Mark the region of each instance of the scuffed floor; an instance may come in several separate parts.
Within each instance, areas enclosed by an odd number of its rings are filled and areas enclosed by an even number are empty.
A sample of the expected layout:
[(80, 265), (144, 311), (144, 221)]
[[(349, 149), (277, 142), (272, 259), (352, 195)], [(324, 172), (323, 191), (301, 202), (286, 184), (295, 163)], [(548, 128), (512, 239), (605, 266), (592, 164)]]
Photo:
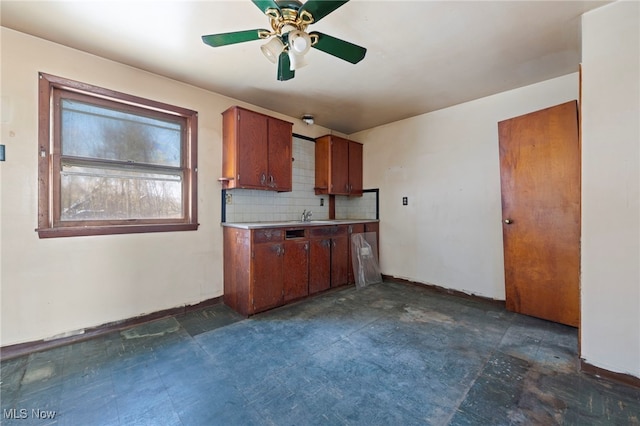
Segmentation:
[(360, 290), (345, 288), (244, 320), (222, 304), (175, 318), (167, 318), (91, 340), (2, 362), (0, 392), (3, 425), (315, 425), (640, 425), (640, 390), (577, 373), (577, 329), (507, 312), (494, 304), (440, 294), (425, 288), (397, 283), (383, 283)]

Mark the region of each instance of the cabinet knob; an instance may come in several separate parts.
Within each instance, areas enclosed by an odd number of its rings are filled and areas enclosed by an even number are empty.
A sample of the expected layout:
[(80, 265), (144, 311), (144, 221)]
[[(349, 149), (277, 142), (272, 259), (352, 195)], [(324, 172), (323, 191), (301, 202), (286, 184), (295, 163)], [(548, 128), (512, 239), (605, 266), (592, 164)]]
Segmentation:
[(506, 224), (512, 224), (513, 222), (513, 220), (509, 219), (505, 219), (504, 222)]

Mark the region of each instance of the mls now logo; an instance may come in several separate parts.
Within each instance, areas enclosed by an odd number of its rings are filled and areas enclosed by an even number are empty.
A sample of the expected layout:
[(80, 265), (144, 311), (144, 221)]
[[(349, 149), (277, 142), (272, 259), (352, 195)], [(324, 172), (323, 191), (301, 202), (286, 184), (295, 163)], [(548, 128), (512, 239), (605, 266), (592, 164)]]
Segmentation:
[(47, 410), (33, 409), (30, 411), (24, 408), (20, 409), (15, 408), (11, 409), (3, 409), (3, 417), (6, 419), (26, 419), (30, 417), (31, 414), (31, 418), (40, 419), (54, 419), (56, 415), (56, 411), (51, 410)]

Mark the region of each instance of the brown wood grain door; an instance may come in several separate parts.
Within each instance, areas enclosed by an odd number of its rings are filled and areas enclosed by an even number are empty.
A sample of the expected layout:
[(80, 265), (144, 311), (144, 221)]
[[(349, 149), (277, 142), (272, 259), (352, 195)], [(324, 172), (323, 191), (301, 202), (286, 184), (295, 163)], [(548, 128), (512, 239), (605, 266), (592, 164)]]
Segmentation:
[(268, 144), (269, 178), (267, 184), (279, 191), (292, 191), (292, 183), (292, 124), (281, 120), (269, 119), (268, 128)]
[(332, 246), (331, 259), (331, 287), (337, 287), (348, 284), (349, 259), (348, 255), (349, 247), (349, 238), (348, 234), (343, 236), (337, 236), (331, 239)]
[(236, 178), (238, 187), (247, 188), (263, 188), (268, 177), (268, 171), (267, 116), (250, 111), (238, 109), (238, 119), (242, 123), (238, 127), (238, 147), (236, 163), (238, 166), (238, 175), (234, 177)]
[(309, 241), (293, 241), (289, 240), (284, 243), (285, 250), (284, 257), (284, 302), (301, 298), (307, 296), (309, 292), (308, 282), (309, 280)]
[(309, 260), (309, 294), (314, 294), (318, 292), (326, 290), (330, 288), (331, 278), (331, 239), (313, 239), (309, 241), (310, 245)]
[(253, 299), (252, 301), (253, 313), (257, 313), (282, 304), (283, 296), (283, 257), (284, 255), (283, 244), (257, 244), (254, 246), (253, 279)]
[(363, 192), (363, 146), (362, 144), (350, 141), (349, 144), (349, 191), (350, 195), (355, 196), (353, 195), (360, 196)]
[(573, 101), (567, 103), (503, 121), (498, 124), (499, 134), (506, 300), (506, 306), (508, 310), (577, 327), (579, 323), (580, 215), (580, 152), (578, 126), (577, 103)]
[(330, 189), (330, 193), (334, 194), (345, 195), (349, 195), (349, 176), (348, 172), (349, 164), (349, 141), (338, 137), (332, 137), (331, 142), (331, 163), (330, 170), (331, 176)]

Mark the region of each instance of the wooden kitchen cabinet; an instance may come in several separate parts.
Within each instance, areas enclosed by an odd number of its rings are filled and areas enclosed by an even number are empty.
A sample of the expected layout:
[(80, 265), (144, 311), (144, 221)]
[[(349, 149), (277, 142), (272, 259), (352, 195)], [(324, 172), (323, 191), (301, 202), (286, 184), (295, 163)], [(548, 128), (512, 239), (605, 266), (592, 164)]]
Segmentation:
[(292, 190), (292, 123), (235, 106), (223, 111), (223, 161), (222, 170), (223, 176), (221, 180), (225, 189), (239, 188), (269, 190), (284, 192)]
[(251, 287), (253, 295), (250, 308), (254, 312), (259, 312), (282, 305), (284, 292), (283, 280), (284, 278), (284, 248), (283, 243), (269, 243), (255, 244), (252, 255), (252, 260), (253, 266)]
[(309, 244), (310, 248), (309, 257), (309, 282), (308, 287), (310, 295), (329, 289), (331, 282), (331, 238), (315, 238), (310, 240)]
[(349, 237), (345, 229), (341, 235), (335, 236), (332, 240), (331, 263), (331, 287), (333, 288), (349, 284), (349, 272), (352, 268), (349, 262)]
[(224, 303), (244, 316), (248, 316), (336, 287), (354, 283), (351, 254), (351, 234), (365, 231), (370, 224), (355, 223), (334, 225), (261, 228), (248, 229), (240, 227), (228, 226), (223, 227), (224, 243)]
[(301, 240), (285, 240), (284, 247), (285, 251), (284, 256), (283, 299), (284, 303), (308, 296), (309, 292), (309, 241), (305, 239)]
[(310, 256), (309, 295), (332, 288), (348, 284), (349, 280), (349, 243), (348, 226), (344, 225), (336, 225), (319, 227), (310, 229)]
[(315, 152), (316, 169), (315, 174), (315, 191), (316, 195), (324, 194), (337, 195), (361, 196), (363, 191), (363, 149), (362, 144), (332, 135), (326, 135), (316, 139)]
[(283, 239), (284, 231), (280, 229), (266, 229), (252, 230), (224, 227), (224, 303), (241, 314), (246, 316), (282, 305), (283, 301), (284, 277), (284, 244)]

